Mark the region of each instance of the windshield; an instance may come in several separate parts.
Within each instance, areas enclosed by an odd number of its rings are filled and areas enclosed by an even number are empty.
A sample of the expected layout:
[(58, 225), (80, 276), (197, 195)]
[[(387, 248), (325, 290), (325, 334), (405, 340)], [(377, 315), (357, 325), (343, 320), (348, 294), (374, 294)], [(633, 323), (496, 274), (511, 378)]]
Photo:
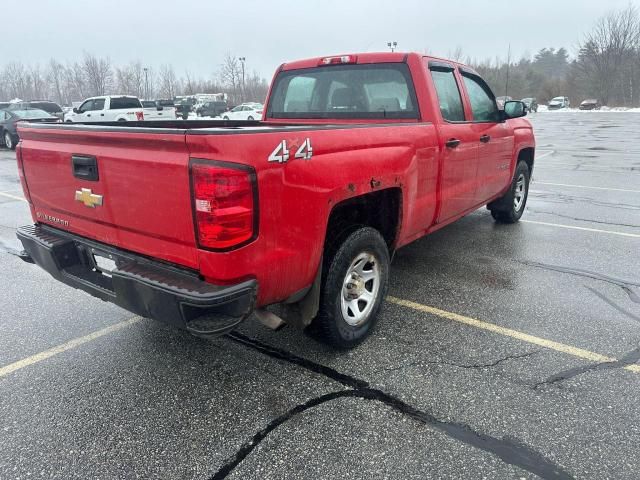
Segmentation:
[(406, 64), (400, 63), (383, 64), (327, 66), (281, 72), (276, 78), (267, 113), (267, 118), (417, 118), (418, 115), (412, 81)]
[(152, 101), (141, 101), (142, 106), (145, 108), (152, 108), (156, 106), (156, 103)]
[(564, 101), (564, 97), (556, 97), (552, 99), (552, 102), (562, 102)]
[(23, 119), (32, 118), (46, 118), (52, 116), (47, 112), (40, 109), (30, 109), (26, 110), (18, 110), (11, 112), (18, 117)]

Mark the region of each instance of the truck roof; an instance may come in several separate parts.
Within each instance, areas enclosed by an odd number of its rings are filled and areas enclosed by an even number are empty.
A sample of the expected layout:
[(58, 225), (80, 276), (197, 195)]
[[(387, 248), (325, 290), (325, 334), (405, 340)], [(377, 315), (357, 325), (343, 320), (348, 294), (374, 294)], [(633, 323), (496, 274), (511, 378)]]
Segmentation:
[(370, 52), (366, 53), (346, 53), (316, 57), (288, 62), (281, 65), (280, 70), (292, 70), (316, 67), (322, 63), (323, 59), (338, 57), (356, 57), (355, 64), (384, 63), (397, 63), (406, 62), (409, 56), (415, 56), (421, 59), (422, 57), (445, 62), (458, 66), (463, 66), (470, 70), (474, 70), (468, 66), (456, 61), (448, 59), (425, 54), (417, 52)]

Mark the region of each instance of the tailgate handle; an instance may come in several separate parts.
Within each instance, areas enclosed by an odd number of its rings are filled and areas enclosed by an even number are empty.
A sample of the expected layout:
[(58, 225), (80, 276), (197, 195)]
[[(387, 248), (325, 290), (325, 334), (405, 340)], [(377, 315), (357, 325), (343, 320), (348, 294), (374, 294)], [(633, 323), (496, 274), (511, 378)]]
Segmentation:
[(72, 155), (72, 172), (74, 176), (79, 179), (89, 181), (98, 181), (99, 179), (97, 159), (93, 156), (83, 155)]

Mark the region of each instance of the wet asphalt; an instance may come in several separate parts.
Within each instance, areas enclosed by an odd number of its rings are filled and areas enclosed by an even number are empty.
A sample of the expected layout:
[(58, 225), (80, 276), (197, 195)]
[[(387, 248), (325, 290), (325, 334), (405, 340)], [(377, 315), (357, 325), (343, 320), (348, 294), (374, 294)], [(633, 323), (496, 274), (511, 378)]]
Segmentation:
[[(200, 340), (146, 318), (0, 377), (0, 478), (160, 478), (164, 479), (325, 478), (638, 478), (640, 470), (640, 373), (624, 367), (638, 363), (640, 352), (640, 114), (612, 112), (541, 112), (530, 117), (537, 135), (536, 163), (524, 222), (508, 226), (495, 224), (484, 208), (397, 252), (392, 266), (390, 296), (605, 356), (611, 361), (595, 361), (393, 302), (385, 303), (377, 330), (363, 345), (349, 352), (336, 352), (289, 327), (274, 333), (251, 319), (231, 336), (211, 341)], [(36, 267), (24, 263), (9, 252), (19, 248), (14, 228), (32, 221), (20, 189), (13, 152), (0, 149), (0, 368), (133, 317), (130, 313), (58, 283)]]

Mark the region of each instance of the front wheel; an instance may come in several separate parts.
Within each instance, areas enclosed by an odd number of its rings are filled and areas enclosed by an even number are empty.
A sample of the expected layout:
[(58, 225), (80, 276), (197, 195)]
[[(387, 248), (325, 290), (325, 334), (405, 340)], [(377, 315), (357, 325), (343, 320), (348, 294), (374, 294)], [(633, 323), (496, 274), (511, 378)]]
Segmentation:
[(5, 147), (13, 151), (16, 147), (16, 143), (14, 140), (13, 136), (8, 131), (4, 131), (4, 141)]
[(499, 223), (516, 223), (521, 217), (525, 208), (529, 189), (530, 173), (528, 165), (524, 161), (520, 161), (517, 166), (510, 188), (504, 196), (490, 203), (487, 207), (491, 212), (492, 217)]
[(375, 325), (380, 308), (388, 288), (389, 266), (389, 252), (385, 241), (378, 231), (369, 227), (363, 227), (354, 231), (345, 238), (332, 256), (330, 251), (325, 251), (325, 255), (332, 257), (325, 260), (323, 272), (319, 313), (311, 325), (311, 331), (315, 333), (319, 340), (339, 348), (352, 348), (365, 339)]
[(254, 117), (252, 116), (248, 116), (247, 120), (250, 121), (254, 121)]

